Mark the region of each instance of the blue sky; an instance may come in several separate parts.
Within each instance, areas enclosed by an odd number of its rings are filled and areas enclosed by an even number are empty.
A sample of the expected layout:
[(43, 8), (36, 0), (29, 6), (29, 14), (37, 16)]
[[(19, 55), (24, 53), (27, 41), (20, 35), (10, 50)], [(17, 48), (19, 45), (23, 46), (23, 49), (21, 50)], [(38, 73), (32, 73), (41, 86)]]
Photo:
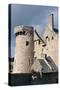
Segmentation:
[(15, 42), (14, 27), (16, 27), (18, 25), (24, 25), (28, 26), (26, 25), (33, 26), (34, 26), (39, 34), (39, 35), (43, 36), (42, 35), (44, 31), (44, 28), (47, 22), (48, 16), (50, 14), (54, 14), (54, 27), (57, 28), (58, 28), (58, 7), (50, 6), (44, 6), (30, 5), (24, 5), (16, 4), (12, 4), (11, 7), (11, 56), (9, 57), (13, 57), (14, 55), (15, 46)]

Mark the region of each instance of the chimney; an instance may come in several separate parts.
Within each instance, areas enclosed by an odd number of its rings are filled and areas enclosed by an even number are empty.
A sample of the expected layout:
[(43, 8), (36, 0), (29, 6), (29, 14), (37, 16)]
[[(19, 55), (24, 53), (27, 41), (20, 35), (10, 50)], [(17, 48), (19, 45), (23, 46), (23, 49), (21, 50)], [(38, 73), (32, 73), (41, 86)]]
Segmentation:
[(52, 31), (54, 27), (54, 18), (53, 14), (50, 14), (48, 17), (48, 21), (47, 25)]

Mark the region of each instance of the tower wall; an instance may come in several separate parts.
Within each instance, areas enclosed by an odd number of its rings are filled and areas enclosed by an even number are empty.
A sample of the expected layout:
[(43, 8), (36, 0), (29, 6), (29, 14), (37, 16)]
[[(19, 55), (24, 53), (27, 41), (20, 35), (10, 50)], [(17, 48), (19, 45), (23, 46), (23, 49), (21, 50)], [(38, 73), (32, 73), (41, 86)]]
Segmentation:
[(34, 49), (33, 36), (34, 38), (33, 33), (33, 29), (34, 28), (30, 27), (25, 26), (27, 27), (23, 26), (25, 27), (21, 26), (17, 26), (15, 29), (16, 42), (15, 51), (14, 65), (13, 73), (30, 73), (31, 71), (31, 66), (33, 62), (34, 52), (33, 51)]

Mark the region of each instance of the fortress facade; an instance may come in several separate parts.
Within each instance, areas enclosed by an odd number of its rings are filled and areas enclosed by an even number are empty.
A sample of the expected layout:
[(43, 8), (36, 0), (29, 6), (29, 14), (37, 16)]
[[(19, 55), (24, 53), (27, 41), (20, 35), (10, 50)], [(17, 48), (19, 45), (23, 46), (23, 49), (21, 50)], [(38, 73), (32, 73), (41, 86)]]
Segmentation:
[(58, 68), (58, 32), (54, 27), (54, 25), (53, 14), (52, 14), (48, 16), (48, 20), (46, 25), (45, 28), (44, 32), (43, 37), (40, 37), (40, 36), (34, 28), (29, 26), (19, 26), (15, 27), (14, 31), (16, 40), (15, 53), (14, 61), (13, 65), (13, 69), (12, 73), (31, 73), (32, 69), (33, 70), (37, 72), (45, 72), (43, 73), (52, 72), (57, 72)]

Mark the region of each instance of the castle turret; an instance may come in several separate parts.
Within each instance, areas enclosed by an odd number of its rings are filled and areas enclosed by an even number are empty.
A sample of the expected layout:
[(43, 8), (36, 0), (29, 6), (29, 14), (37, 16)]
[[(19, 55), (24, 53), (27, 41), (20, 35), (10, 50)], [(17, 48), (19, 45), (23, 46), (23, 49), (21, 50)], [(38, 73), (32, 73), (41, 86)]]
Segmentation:
[(33, 62), (34, 52), (33, 51), (34, 49), (33, 36), (34, 38), (33, 33), (33, 27), (25, 26), (19, 26), (15, 27), (15, 28), (14, 32), (15, 30), (14, 34), (15, 32), (16, 41), (15, 52), (14, 65), (13, 73), (30, 73), (31, 71), (31, 66)]

